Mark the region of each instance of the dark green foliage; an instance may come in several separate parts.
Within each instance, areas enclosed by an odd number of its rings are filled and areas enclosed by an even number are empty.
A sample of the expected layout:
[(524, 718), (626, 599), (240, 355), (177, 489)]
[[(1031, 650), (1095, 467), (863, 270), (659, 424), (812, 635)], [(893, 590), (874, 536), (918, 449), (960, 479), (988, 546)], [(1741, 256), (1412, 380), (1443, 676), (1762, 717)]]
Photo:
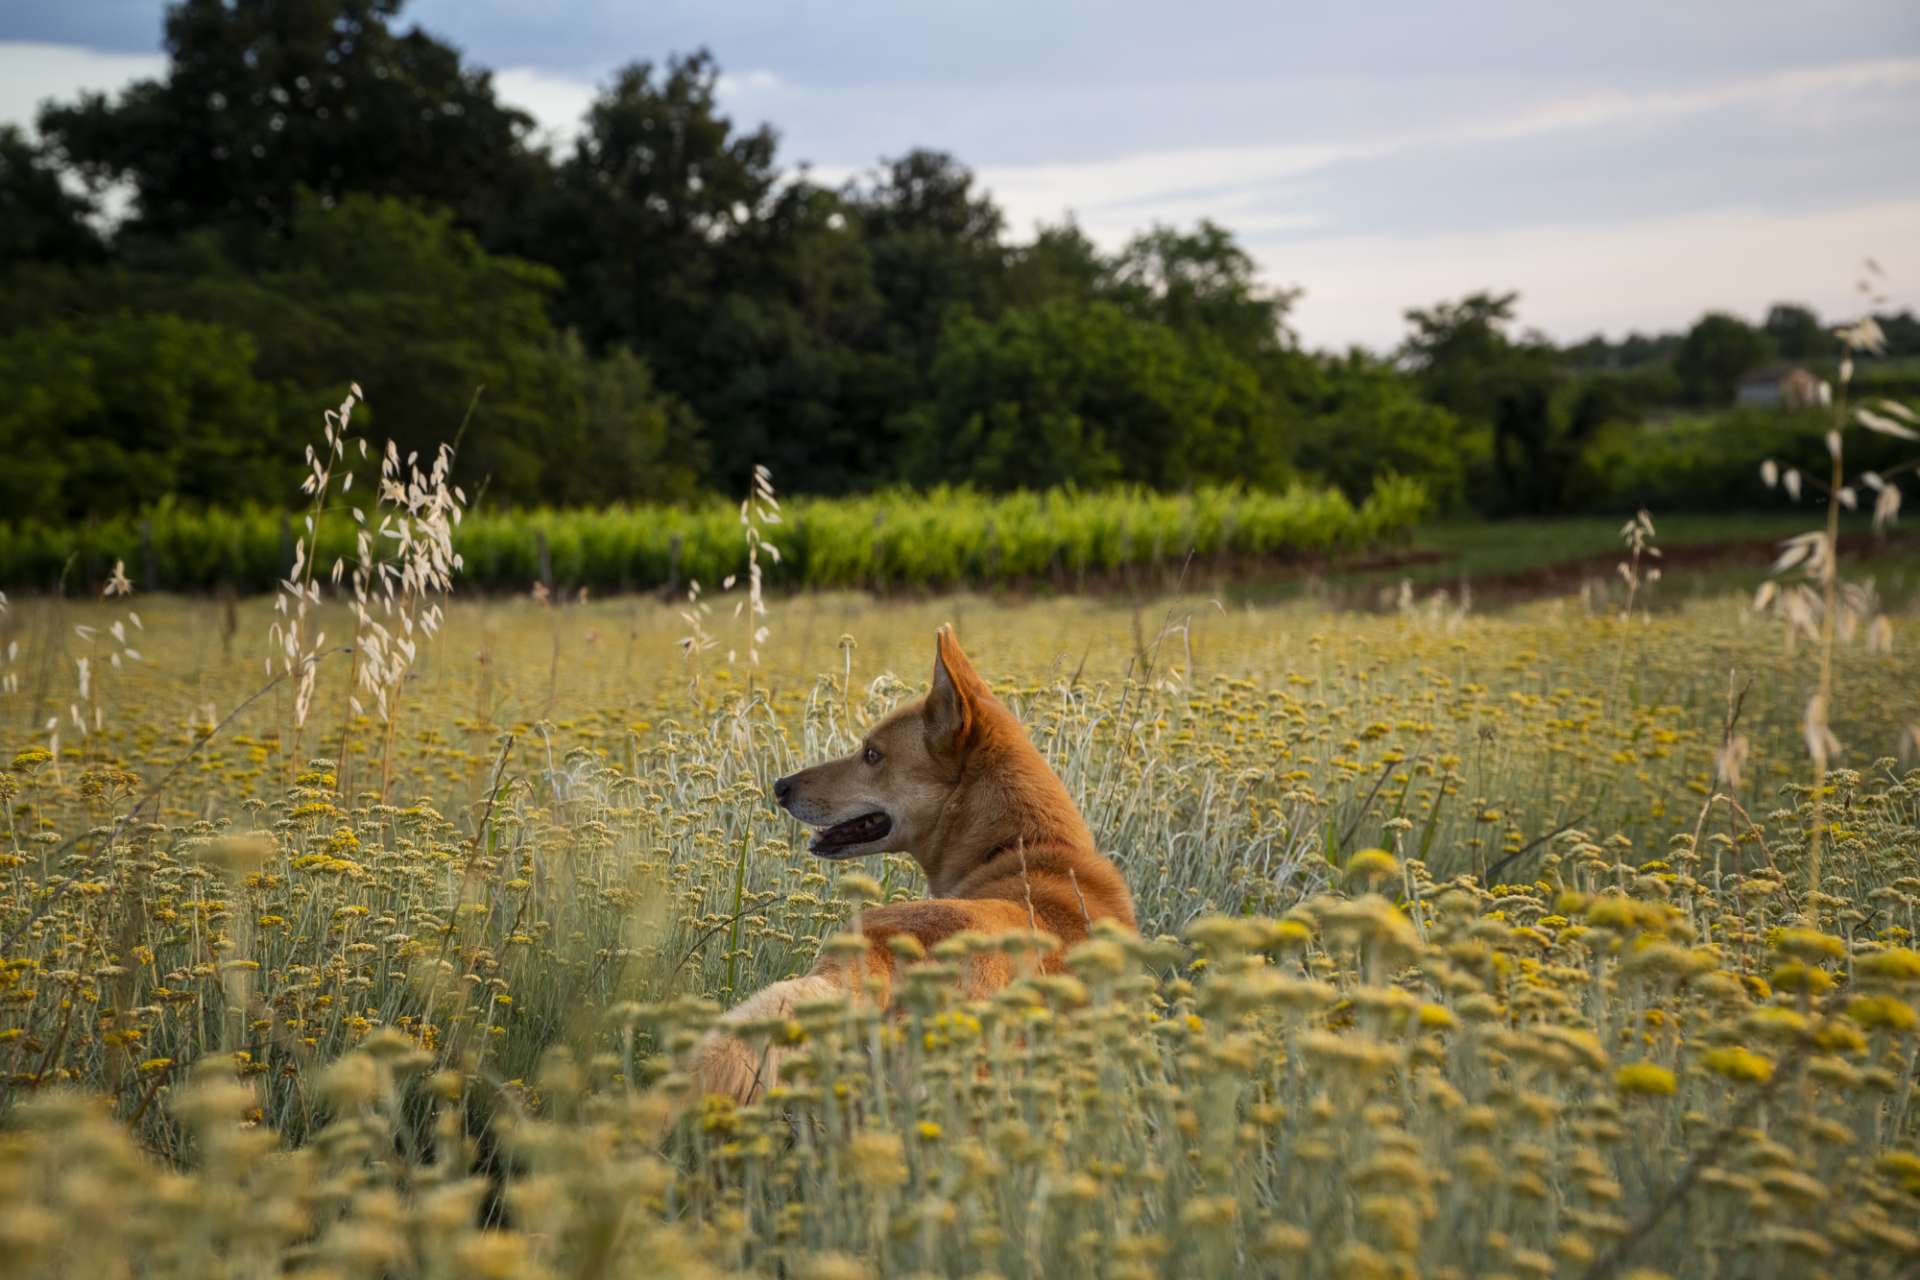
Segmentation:
[(1601, 427), (1623, 421), (1639, 422), (1659, 408), (1675, 403), (1680, 393), (1679, 379), (1668, 364), (1661, 363), (1593, 373), (1572, 382), (1567, 395), (1568, 431), (1576, 440), (1587, 441)]
[(1204, 219), (1191, 234), (1161, 225), (1134, 239), (1110, 266), (1112, 281), (1101, 290), (1134, 314), (1154, 320), (1188, 336), (1207, 335), (1244, 362), (1255, 365), (1291, 354), (1294, 342), (1284, 320), (1295, 293), (1264, 289), (1257, 283), (1255, 263), (1224, 228)]
[(1000, 308), (1006, 253), (1000, 241), (1003, 222), (998, 209), (973, 186), (972, 174), (952, 157), (940, 152), (917, 150), (885, 165), (879, 175), (864, 185), (856, 184), (845, 193), (849, 208), (867, 245), (874, 284), (882, 304), (881, 320), (887, 345), (908, 356), (929, 357), (938, 344), (944, 319), (956, 306), (991, 315)]
[(1562, 479), (1577, 455), (1579, 440), (1569, 431), (1567, 417), (1555, 409), (1565, 378), (1551, 347), (1533, 336), (1516, 342), (1506, 333), (1518, 295), (1477, 293), (1459, 301), (1406, 312), (1411, 331), (1402, 352), (1425, 398), (1467, 422), (1486, 427), (1491, 465), (1473, 479), (1472, 498), (1475, 508), (1490, 514), (1520, 514), (1557, 510)]
[(273, 481), (285, 478), (298, 449), (275, 434), (271, 389), (254, 376), (254, 349), (247, 335), (170, 316), (120, 314), (87, 322), (21, 330), (0, 339), (0, 384), (10, 389), (0, 404), (0, 508), (14, 518), (68, 520), (95, 513), (138, 509), (164, 494), (202, 503), (249, 502)]
[(164, 79), (136, 83), (113, 102), (98, 94), (42, 111), (40, 126), (76, 170), (92, 179), (130, 183), (136, 194), (136, 233), (167, 238), (210, 225), (238, 224), (283, 230), (295, 217), (303, 191), (332, 199), (353, 192), (402, 197), (452, 208), (469, 227), (491, 228), (512, 217), (512, 205), (539, 180), (539, 163), (525, 146), (532, 119), (497, 102), (489, 73), (467, 68), (453, 47), (415, 28), (402, 32), (393, 25), (403, 0), (180, 0), (167, 9), (164, 38), (170, 64)]
[(1769, 310), (1761, 327), (1778, 355), (1787, 360), (1804, 361), (1837, 357), (1840, 345), (1833, 335), (1821, 324), (1817, 315), (1810, 307), (1791, 303), (1776, 303)]
[(1920, 319), (1910, 310), (1897, 313), (1876, 315), (1876, 319), (1882, 328), (1886, 343), (1886, 355), (1895, 358), (1920, 356)]
[(1305, 473), (1334, 484), (1352, 498), (1367, 493), (1382, 472), (1402, 475), (1423, 485), (1438, 512), (1457, 512), (1464, 507), (1469, 480), (1487, 464), (1491, 451), (1491, 430), (1421, 398), (1407, 380), (1385, 362), (1357, 351), (1328, 363), (1312, 414), (1300, 424), (1295, 461)]
[(505, 248), (551, 265), (569, 282), (559, 309), (560, 318), (594, 346), (624, 341), (655, 357), (695, 352), (711, 298), (752, 226), (762, 217), (778, 180), (771, 129), (740, 135), (719, 111), (716, 98), (719, 69), (709, 54), (671, 59), (663, 70), (642, 62), (622, 68), (589, 109), (573, 153), (556, 167), (544, 203), (526, 228), (504, 236)]
[[(983, 490), (1127, 484), (1169, 493), (1217, 483), (1269, 489), (1318, 478), (1356, 502), (1389, 476), (1415, 481), (1446, 511), (1557, 512), (1664, 488), (1614, 455), (1632, 441), (1698, 479), (1710, 467), (1641, 428), (1683, 404), (1724, 410), (1741, 375), (1779, 355), (1834, 378), (1833, 338), (1808, 307), (1776, 304), (1761, 327), (1713, 314), (1685, 334), (1598, 336), (1563, 350), (1513, 330), (1516, 295), (1487, 292), (1406, 313), (1411, 331), (1395, 362), (1304, 353), (1287, 324), (1295, 293), (1263, 282), (1249, 253), (1219, 224), (1149, 228), (1117, 252), (1104, 251), (1070, 222), (1010, 237), (1002, 212), (960, 159), (916, 148), (835, 189), (782, 165), (772, 127), (734, 122), (721, 109), (719, 63), (705, 51), (629, 64), (611, 76), (564, 153), (553, 153), (452, 45), (402, 23), (403, 0), (179, 0), (166, 10), (167, 71), (122, 93), (48, 106), (38, 139), (0, 129), (0, 338), (13, 401), (0, 415), (10, 465), (0, 484), (6, 512), (84, 520), (171, 495), (178, 503), (292, 505), (319, 413), (358, 381), (373, 443), (424, 453), (457, 436), (456, 480), (491, 507), (678, 501), (744, 490), (752, 466), (768, 465), (784, 493), (837, 495), (962, 483)], [(1855, 387), (1882, 395), (1920, 393), (1920, 321), (1883, 315), (1890, 359), (1861, 362)], [(124, 224), (103, 219), (109, 184), (132, 196)]]
[(0, 126), (0, 269), (26, 262), (68, 263), (97, 261), (105, 257), (105, 246), (91, 222), (95, 211), (91, 202), (71, 192), (63, 183), (58, 165), (14, 126)]
[(960, 311), (948, 325), (933, 369), (932, 394), (910, 472), (919, 482), (956, 481), (998, 491), (1063, 483), (1088, 487), (1124, 481), (1167, 489), (1234, 479), (1271, 487), (1287, 478), (1290, 447), (1253, 370), (1210, 337), (1184, 338), (1169, 326), (1133, 317), (1111, 302), (1058, 302), (1008, 311), (993, 323)]
[(1732, 402), (1739, 379), (1775, 358), (1775, 342), (1767, 331), (1756, 328), (1726, 313), (1712, 312), (1703, 317), (1689, 330), (1674, 359), (1674, 369), (1688, 395), (1698, 404), (1722, 406)]
[[(425, 454), (463, 431), (456, 478), (507, 503), (671, 499), (695, 493), (705, 454), (697, 424), (683, 404), (657, 390), (645, 362), (620, 349), (597, 359), (552, 329), (546, 307), (559, 282), (548, 269), (488, 254), (444, 212), (425, 212), (397, 200), (352, 196), (330, 207), (308, 200), (286, 233), (258, 247), (254, 271), (236, 268), (226, 237), (203, 232), (148, 268), (79, 275), (45, 269), (17, 274), (0, 307), (12, 330), (5, 348), (35, 363), (19, 380), (37, 417), (8, 416), (8, 440), (45, 495), (11, 511), (88, 516), (127, 510), (167, 492), (194, 503), (296, 503), (303, 444), (317, 434), (318, 413), (357, 380), (369, 398), (362, 414), (375, 442)], [(464, 410), (479, 391), (470, 423)]]
[[(1768, 490), (1759, 479), (1760, 462), (1765, 458), (1819, 480), (1827, 476), (1830, 465), (1824, 437), (1834, 423), (1830, 413), (1784, 413), (1766, 408), (1674, 417), (1645, 423), (1616, 423), (1600, 433), (1583, 454), (1578, 474), (1570, 480), (1570, 493), (1580, 509), (1628, 513), (1643, 506), (1655, 511), (1763, 510), (1787, 503), (1784, 493)], [(1913, 456), (1910, 447), (1901, 442), (1854, 427), (1844, 437), (1849, 473), (1890, 469)], [(1811, 483), (1805, 491), (1808, 501), (1825, 502)], [(1861, 508), (1871, 508), (1872, 494), (1862, 492)]]

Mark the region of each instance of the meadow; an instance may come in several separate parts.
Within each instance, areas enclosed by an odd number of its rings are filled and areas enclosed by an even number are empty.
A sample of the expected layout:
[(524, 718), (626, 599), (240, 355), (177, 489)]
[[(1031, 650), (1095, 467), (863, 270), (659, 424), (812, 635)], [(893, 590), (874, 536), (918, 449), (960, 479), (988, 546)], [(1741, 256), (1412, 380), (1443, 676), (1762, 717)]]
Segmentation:
[[(1206, 599), (799, 596), (733, 612), (640, 600), (454, 599), (398, 664), (342, 652), (368, 621), (327, 600), (299, 617), (312, 688), (283, 662), (290, 615), (272, 605), (158, 597), (16, 601), (0, 619), (5, 867), (0, 880), (0, 1270), (9, 1275), (670, 1276), (1615, 1275), (1906, 1275), (1920, 1260), (1916, 1030), (1920, 676), (1909, 614), (1835, 639), (1831, 728), (1840, 752), (1817, 794), (1803, 736), (1818, 647), (1727, 595), (1658, 607), (1668, 581), (1485, 613), (1415, 591), (1378, 614)], [(946, 620), (1026, 723), (1134, 889), (1142, 933), (1104, 936), (990, 1001), (961, 1003), (940, 980), (968, 939), (913, 972), (894, 1017), (829, 1003), (757, 1032), (805, 1047), (799, 1078), (750, 1109), (688, 1096), (683, 1054), (718, 1007), (830, 949), (864, 903), (921, 891), (910, 860), (821, 864), (767, 794), (771, 778), (854, 743), (863, 724), (925, 686), (933, 628)]]

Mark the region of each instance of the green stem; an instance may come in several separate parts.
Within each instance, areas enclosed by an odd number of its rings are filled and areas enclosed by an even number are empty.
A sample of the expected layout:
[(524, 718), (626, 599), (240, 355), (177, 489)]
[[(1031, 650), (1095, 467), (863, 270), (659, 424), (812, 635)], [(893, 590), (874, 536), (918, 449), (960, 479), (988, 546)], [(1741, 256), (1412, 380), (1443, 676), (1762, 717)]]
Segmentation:
[(732, 999), (737, 993), (736, 974), (743, 909), (744, 887), (748, 854), (750, 849), (754, 814), (749, 809), (738, 858), (731, 906), (732, 920), (729, 937), (726, 986), (728, 998)]

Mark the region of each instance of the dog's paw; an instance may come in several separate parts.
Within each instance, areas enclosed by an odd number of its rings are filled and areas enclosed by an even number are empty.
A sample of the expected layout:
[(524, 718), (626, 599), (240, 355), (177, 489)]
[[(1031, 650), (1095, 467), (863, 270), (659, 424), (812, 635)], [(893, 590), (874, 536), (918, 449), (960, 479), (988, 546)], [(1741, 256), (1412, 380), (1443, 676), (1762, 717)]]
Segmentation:
[(774, 1045), (756, 1049), (731, 1032), (733, 1028), (791, 1017), (797, 1003), (845, 994), (843, 987), (830, 977), (815, 974), (771, 984), (728, 1012), (695, 1046), (689, 1067), (697, 1097), (719, 1093), (745, 1105), (755, 1101), (778, 1082), (780, 1061), (788, 1051)]
[(740, 1039), (722, 1030), (708, 1031), (695, 1046), (690, 1069), (696, 1097), (716, 1094), (732, 1098), (737, 1103), (744, 1105), (754, 1102), (777, 1081), (777, 1058), (772, 1048), (756, 1052)]

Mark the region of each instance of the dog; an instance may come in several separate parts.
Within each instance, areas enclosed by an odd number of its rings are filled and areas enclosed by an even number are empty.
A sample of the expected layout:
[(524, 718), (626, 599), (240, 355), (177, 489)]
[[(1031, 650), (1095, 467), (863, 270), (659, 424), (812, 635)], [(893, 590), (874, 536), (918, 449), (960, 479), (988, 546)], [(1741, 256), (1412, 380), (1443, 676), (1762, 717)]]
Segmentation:
[[(1041, 959), (1041, 971), (1058, 972), (1066, 950), (1087, 937), (1096, 920), (1136, 927), (1131, 897), (1122, 873), (1100, 852), (1068, 792), (1014, 717), (979, 677), (948, 625), (936, 632), (934, 669), (928, 694), (881, 719), (852, 753), (775, 780), (774, 798), (787, 812), (817, 830), (808, 848), (815, 856), (837, 862), (894, 850), (911, 854), (925, 873), (931, 895), (925, 900), (888, 904), (863, 912), (857, 927), (867, 944), (864, 955), (824, 955), (808, 975), (770, 985), (727, 1012), (694, 1048), (692, 1071), (696, 1091), (750, 1103), (778, 1081), (781, 1050), (753, 1051), (731, 1029), (790, 1015), (798, 1004), (827, 997), (869, 996), (884, 1010), (890, 1003), (900, 960), (892, 939), (906, 934), (926, 952), (955, 934), (1039, 930), (1061, 943)], [(970, 953), (958, 984), (968, 998), (982, 998), (1007, 985), (1016, 976), (1004, 952)]]

